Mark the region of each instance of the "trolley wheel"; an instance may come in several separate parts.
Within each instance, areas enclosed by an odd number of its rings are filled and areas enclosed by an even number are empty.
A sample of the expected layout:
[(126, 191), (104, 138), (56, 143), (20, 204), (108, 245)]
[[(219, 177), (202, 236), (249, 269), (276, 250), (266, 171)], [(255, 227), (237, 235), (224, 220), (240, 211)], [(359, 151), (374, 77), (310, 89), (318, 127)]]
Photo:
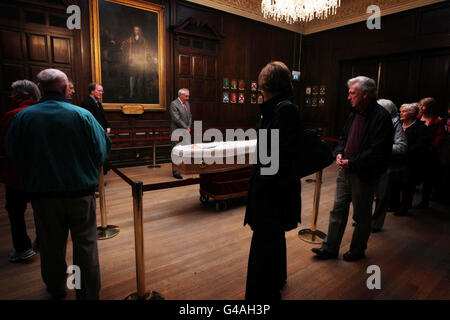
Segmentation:
[(200, 197), (200, 202), (204, 204), (208, 202), (209, 200), (209, 196), (201, 194)]
[(218, 201), (217, 201), (215, 205), (216, 211), (222, 211), (226, 209), (227, 209), (227, 202), (222, 200)]

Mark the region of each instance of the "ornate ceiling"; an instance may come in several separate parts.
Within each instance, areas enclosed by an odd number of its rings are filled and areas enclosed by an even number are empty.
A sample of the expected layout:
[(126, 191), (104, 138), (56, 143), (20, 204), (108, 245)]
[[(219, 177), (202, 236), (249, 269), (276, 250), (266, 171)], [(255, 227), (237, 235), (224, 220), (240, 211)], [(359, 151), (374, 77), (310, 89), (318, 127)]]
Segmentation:
[(261, 0), (186, 0), (199, 4), (259, 21), (270, 24), (299, 33), (309, 34), (365, 20), (371, 15), (365, 12), (370, 5), (376, 5), (380, 7), (381, 11), (381, 15), (386, 15), (435, 3), (446, 1), (444, 0), (341, 0), (341, 7), (337, 9), (336, 15), (330, 16), (325, 20), (315, 20), (305, 23), (290, 24), (277, 22), (269, 19), (265, 19), (261, 12)]

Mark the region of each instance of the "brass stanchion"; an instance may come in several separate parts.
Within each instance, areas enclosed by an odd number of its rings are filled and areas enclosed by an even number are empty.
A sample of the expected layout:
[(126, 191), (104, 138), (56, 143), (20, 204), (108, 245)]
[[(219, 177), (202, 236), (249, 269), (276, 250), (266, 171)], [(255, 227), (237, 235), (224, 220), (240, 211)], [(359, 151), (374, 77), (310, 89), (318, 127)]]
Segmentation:
[(100, 240), (108, 239), (114, 237), (119, 233), (120, 229), (118, 226), (112, 225), (107, 225), (106, 208), (106, 201), (105, 194), (104, 179), (103, 166), (101, 166), (99, 170), (99, 181), (98, 185), (99, 195), (99, 199), (101, 215), (101, 226), (97, 228), (97, 238)]
[(318, 214), (320, 199), (321, 188), (322, 180), (322, 170), (316, 172), (315, 187), (313, 207), (312, 224), (311, 229), (303, 229), (298, 232), (299, 238), (304, 241), (309, 243), (318, 244), (322, 243), (326, 236), (326, 234), (316, 229), (316, 226)]
[(133, 183), (132, 189), (133, 201), (134, 224), (135, 234), (135, 247), (136, 269), (137, 291), (136, 293), (131, 294), (124, 299), (128, 300), (163, 300), (163, 297), (158, 293), (154, 291), (146, 292), (145, 277), (144, 251), (143, 228), (143, 183), (139, 181)]
[(152, 148), (153, 156), (153, 164), (148, 166), (148, 168), (160, 168), (161, 166), (156, 164), (156, 144), (154, 140), (153, 142), (153, 150)]

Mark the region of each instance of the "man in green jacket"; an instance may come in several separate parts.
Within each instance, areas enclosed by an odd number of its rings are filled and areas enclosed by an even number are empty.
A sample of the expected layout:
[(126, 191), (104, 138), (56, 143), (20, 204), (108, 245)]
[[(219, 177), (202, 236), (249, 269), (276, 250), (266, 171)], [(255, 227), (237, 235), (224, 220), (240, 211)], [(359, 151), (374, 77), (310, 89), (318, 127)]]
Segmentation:
[(5, 137), (5, 148), (7, 156), (16, 167), (25, 191), (29, 193), (36, 220), (36, 226), (40, 239), (41, 261), (41, 273), (48, 290), (53, 298), (64, 298), (66, 294), (67, 265), (65, 260), (68, 231), (70, 230), (73, 243), (73, 262), (79, 269), (80, 282), (75, 284), (77, 299), (99, 299), (100, 275), (96, 233), (95, 188), (98, 183), (98, 169), (106, 160), (111, 144), (109, 137), (90, 112), (66, 102), (65, 95), (68, 79), (66, 74), (56, 69), (47, 69), (40, 72), (37, 76), (43, 95), (39, 103), (16, 114)]

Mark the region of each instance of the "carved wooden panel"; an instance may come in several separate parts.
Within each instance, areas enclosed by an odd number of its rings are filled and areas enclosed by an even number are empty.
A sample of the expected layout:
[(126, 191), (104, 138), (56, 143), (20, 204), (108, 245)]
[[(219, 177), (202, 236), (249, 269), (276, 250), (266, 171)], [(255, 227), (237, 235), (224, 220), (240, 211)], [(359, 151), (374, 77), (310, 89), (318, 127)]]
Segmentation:
[(185, 78), (179, 78), (178, 80), (177, 87), (174, 89), (177, 91), (182, 88), (186, 88), (190, 90), (191, 89), (190, 87), (190, 83), (189, 79)]
[[(450, 7), (442, 8), (438, 10), (426, 10), (422, 13), (421, 18), (421, 27), (418, 32), (422, 35), (443, 34), (450, 34), (450, 23), (448, 23), (450, 20)], [(447, 21), (447, 23), (442, 22)]]
[(204, 80), (202, 79), (193, 79), (195, 80), (191, 80), (191, 86), (190, 91), (191, 99), (198, 100), (203, 100), (204, 98)]
[(2, 57), (6, 59), (23, 59), (23, 52), (21, 42), (21, 36), (20, 32), (13, 31), (1, 30), (1, 47)]
[(394, 102), (398, 108), (404, 103), (408, 101), (409, 96), (411, 96), (410, 88), (412, 87), (410, 81), (411, 77), (410, 72), (410, 57), (402, 57), (404, 58), (390, 59), (383, 63), (381, 82), (379, 93), (379, 97), (388, 99)]
[(450, 52), (447, 50), (440, 53), (425, 55), (422, 58), (419, 75), (420, 82), (418, 99), (426, 97), (434, 97), (442, 113), (449, 102), (448, 98), (448, 83), (450, 67)]
[(2, 67), (3, 76), (4, 90), (9, 90), (11, 89), (11, 85), (14, 81), (22, 79), (26, 78), (25, 77), (25, 69), (23, 65), (15, 64), (3, 64)]
[(203, 57), (201, 56), (193, 56), (192, 58), (193, 72), (193, 76), (198, 76), (202, 77), (203, 75), (204, 70), (203, 65)]
[(217, 69), (217, 62), (216, 57), (210, 56), (206, 56), (204, 57), (205, 71), (206, 69), (205, 76), (208, 77), (216, 77)]
[(47, 68), (47, 66), (43, 66), (31, 65), (29, 67), (29, 79), (34, 82), (38, 81), (36, 77), (39, 72)]
[(47, 48), (46, 37), (45, 35), (27, 34), (27, 39), (29, 58), (32, 61), (41, 61), (46, 62), (49, 60), (48, 57), (48, 52)]
[(180, 54), (178, 56), (178, 75), (183, 76), (187, 76), (191, 75), (190, 62), (190, 55)]
[(70, 43), (70, 39), (64, 38), (51, 37), (52, 49), (52, 54), (53, 62), (58, 63), (66, 64), (70, 64), (71, 62)]
[(204, 83), (204, 98), (214, 101), (215, 97), (216, 97), (217, 81), (215, 80), (205, 80)]
[(65, 73), (68, 77), (73, 79), (74, 78), (73, 76), (72, 69), (70, 68), (58, 67), (58, 69), (59, 69)]

